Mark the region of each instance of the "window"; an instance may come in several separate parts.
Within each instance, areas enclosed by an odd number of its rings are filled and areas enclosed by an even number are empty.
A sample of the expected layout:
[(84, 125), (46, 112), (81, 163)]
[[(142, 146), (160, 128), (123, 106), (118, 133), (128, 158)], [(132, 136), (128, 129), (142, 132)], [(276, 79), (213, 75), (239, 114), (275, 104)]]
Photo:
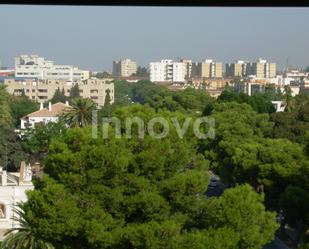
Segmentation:
[(33, 94), (35, 91), (35, 89), (32, 89)]
[(26, 89), (26, 92), (29, 93), (29, 89)]
[(91, 96), (91, 99), (98, 99), (98, 96)]
[(2, 203), (0, 203), (0, 219), (2, 219), (6, 218), (6, 209), (4, 204)]

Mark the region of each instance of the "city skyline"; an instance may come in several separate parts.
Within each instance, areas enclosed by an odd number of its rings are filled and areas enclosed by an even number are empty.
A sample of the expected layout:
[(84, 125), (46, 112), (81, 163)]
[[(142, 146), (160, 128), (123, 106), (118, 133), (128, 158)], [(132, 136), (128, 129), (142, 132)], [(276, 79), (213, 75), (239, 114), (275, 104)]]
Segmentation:
[(290, 66), (303, 68), (309, 65), (309, 61), (305, 52), (308, 51), (308, 29), (305, 25), (309, 20), (309, 10), (304, 8), (244, 8), (146, 7), (60, 6), (25, 6), (4, 5), (0, 6), (0, 21), (4, 26), (0, 44), (0, 61), (3, 66), (13, 67), (15, 57), (21, 54), (37, 54), (61, 64), (75, 65), (81, 68), (96, 71), (112, 71), (112, 62), (121, 58), (130, 58), (142, 66), (149, 66), (150, 62), (165, 59), (187, 58), (196, 61), (201, 61), (207, 58), (213, 59), (224, 64), (239, 60), (257, 61), (260, 57), (276, 63), (279, 70), (284, 68), (288, 61)]

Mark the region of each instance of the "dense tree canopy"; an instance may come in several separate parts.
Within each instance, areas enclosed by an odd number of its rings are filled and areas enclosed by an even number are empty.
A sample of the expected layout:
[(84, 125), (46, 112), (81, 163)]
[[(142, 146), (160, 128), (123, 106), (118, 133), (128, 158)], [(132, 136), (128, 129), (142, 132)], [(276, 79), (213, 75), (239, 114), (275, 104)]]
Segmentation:
[[(48, 175), (36, 183), (36, 190), (28, 193), (29, 200), (25, 208), (27, 222), (37, 229), (41, 240), (52, 243), (57, 248), (138, 248), (143, 249), (176, 248), (208, 248), (255, 249), (272, 240), (277, 227), (274, 214), (266, 211), (263, 205), (263, 196), (256, 193), (247, 185), (239, 186), (227, 191), (219, 198), (206, 198), (205, 194), (209, 180), (208, 168), (209, 162), (196, 152), (196, 143), (191, 139), (182, 139), (177, 136), (172, 125), (170, 135), (163, 139), (157, 139), (150, 136), (147, 131), (144, 139), (139, 139), (134, 129), (132, 139), (116, 138), (112, 135), (107, 139), (103, 139), (102, 130), (98, 128), (98, 137), (93, 139), (91, 127), (70, 129), (51, 142), (45, 168)], [(133, 105), (116, 110), (115, 115), (121, 119), (138, 114), (146, 121), (157, 115), (163, 116), (167, 119), (173, 117), (174, 113), (164, 111), (157, 113), (152, 108)], [(178, 118), (185, 117), (183, 113), (178, 113)], [(113, 134), (114, 128), (110, 127), (110, 134)]]
[[(293, 98), (288, 88), (282, 93), (269, 85), (265, 93), (249, 96), (226, 88), (217, 100), (210, 97), (208, 93), (202, 90), (188, 89), (180, 91), (172, 91), (147, 81), (132, 83), (115, 80), (115, 103), (99, 113), (99, 123), (102, 117), (111, 116), (121, 119), (120, 139), (114, 136), (117, 125), (110, 125), (108, 139), (103, 138), (103, 129), (99, 124), (96, 138), (91, 127), (92, 111), (96, 109), (95, 103), (88, 99), (73, 98), (71, 108), (65, 116), (69, 126), (78, 128), (67, 129), (61, 124), (50, 124), (27, 131), (22, 143), (13, 131), (12, 117), (20, 115), (23, 109), (18, 107), (22, 102), (30, 106), (31, 102), (23, 102), (18, 98), (11, 98), (14, 103), (10, 106), (6, 100), (10, 99), (4, 88), (0, 88), (0, 130), (1, 164), (5, 163), (5, 151), (7, 146), (8, 160), (15, 167), (26, 152), (30, 158), (37, 157), (45, 160), (45, 177), (35, 181), (35, 191), (29, 192), (29, 201), (23, 206), (25, 223), (36, 233), (32, 238), (40, 243), (49, 243), (58, 249), (81, 248), (98, 249), (163, 248), (178, 249), (197, 248), (236, 249), (257, 249), (273, 239), (276, 228), (275, 214), (267, 210), (283, 210), (289, 225), (303, 223), (304, 231), (309, 228), (309, 115), (309, 98), (305, 93)], [(194, 135), (192, 121), (184, 135), (180, 137), (173, 118), (177, 118), (181, 128), (187, 119), (194, 119), (205, 115), (209, 116), (215, 120), (215, 138), (199, 139)], [(205, 198), (209, 180), (209, 170), (214, 171), (229, 188), (219, 197)], [(151, 136), (147, 124), (153, 117), (164, 117), (170, 128), (169, 135), (161, 140)], [(131, 138), (127, 137), (125, 119), (139, 117), (144, 121), (144, 139), (138, 136), (141, 127), (133, 122)], [(282, 99), (290, 104), (285, 113), (275, 113), (271, 101), (275, 99)], [(159, 125), (154, 127), (155, 132), (161, 132), (164, 128)]]
[(270, 101), (274, 100), (272, 94), (264, 93), (256, 93), (251, 96), (248, 95), (244, 93), (235, 91), (234, 89), (230, 87), (226, 87), (225, 89), (218, 98), (219, 103), (220, 102), (230, 102), (234, 101), (240, 103), (246, 103), (250, 105), (256, 112), (263, 113), (270, 113), (275, 112), (275, 109)]

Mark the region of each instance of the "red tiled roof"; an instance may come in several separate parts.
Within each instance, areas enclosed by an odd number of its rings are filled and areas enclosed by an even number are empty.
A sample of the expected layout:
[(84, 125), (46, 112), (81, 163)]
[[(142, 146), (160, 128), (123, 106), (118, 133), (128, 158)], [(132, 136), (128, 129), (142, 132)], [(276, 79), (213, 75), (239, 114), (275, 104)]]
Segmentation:
[(50, 112), (48, 108), (43, 108), (43, 109), (36, 111), (25, 116), (22, 118), (31, 117), (54, 117), (62, 115), (65, 111), (66, 107), (67, 108), (69, 107), (65, 104), (61, 102), (58, 102), (58, 103), (51, 105), (51, 110)]

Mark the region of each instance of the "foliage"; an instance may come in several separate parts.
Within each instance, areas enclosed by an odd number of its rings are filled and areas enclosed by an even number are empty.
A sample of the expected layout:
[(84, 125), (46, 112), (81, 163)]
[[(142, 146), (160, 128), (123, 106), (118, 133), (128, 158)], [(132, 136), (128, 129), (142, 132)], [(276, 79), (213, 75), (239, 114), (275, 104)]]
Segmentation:
[[(272, 239), (276, 227), (273, 214), (265, 210), (262, 203), (264, 199), (247, 186), (240, 186), (230, 190), (218, 199), (208, 199), (204, 197), (209, 181), (208, 170), (208, 161), (196, 152), (196, 144), (190, 135), (184, 139), (178, 137), (175, 130), (172, 126), (168, 137), (159, 140), (149, 136), (147, 130), (144, 139), (139, 139), (134, 128), (132, 138), (116, 138), (112, 135), (107, 139), (102, 139), (102, 129), (98, 129), (98, 139), (92, 138), (92, 127), (69, 129), (62, 135), (53, 140), (50, 146), (45, 168), (48, 175), (36, 183), (35, 190), (28, 193), (27, 214), (29, 221), (37, 230), (41, 237), (52, 243), (57, 248), (102, 248), (127, 248), (153, 249), (168, 248), (175, 249), (192, 247), (197, 248), (241, 248), (252, 249), (259, 248)], [(119, 108), (114, 114), (122, 120), (127, 117), (140, 116), (146, 122), (159, 114), (169, 120), (176, 114), (166, 111), (156, 113), (153, 109), (139, 105)], [(176, 115), (180, 118), (186, 117), (179, 111)], [(110, 126), (109, 132), (113, 135), (114, 128)], [(218, 218), (218, 222), (212, 222)]]
[(139, 66), (138, 65), (137, 72), (131, 76), (144, 77), (149, 77), (149, 73), (147, 69), (147, 68)]
[[(210, 167), (221, 175), (221, 176), (226, 183), (233, 186), (238, 183), (249, 183), (256, 188), (262, 184), (266, 196), (266, 204), (268, 208), (277, 210), (283, 207), (290, 222), (300, 218), (306, 221), (308, 216), (308, 201), (304, 193), (309, 192), (309, 183), (308, 179), (309, 171), (309, 161), (304, 152), (303, 146), (285, 139), (274, 139), (270, 138), (272, 133), (273, 125), (269, 120), (268, 115), (255, 113), (249, 105), (232, 102), (215, 104), (211, 116), (216, 120), (216, 138), (212, 140), (200, 142), (200, 151), (204, 151), (205, 157), (210, 160)], [(299, 211), (297, 216), (291, 214)], [(290, 187), (294, 185), (296, 189)], [(296, 197), (291, 193), (295, 193)]]
[(258, 249), (274, 239), (274, 232), (278, 227), (275, 220), (275, 213), (273, 213), (266, 211), (263, 202), (263, 196), (257, 193), (247, 184), (226, 190), (220, 198), (211, 198), (203, 211), (206, 214), (203, 218), (202, 222), (210, 225), (215, 229), (230, 227), (238, 235), (239, 239), (236, 248), (244, 249), (249, 248), (254, 248)]
[(270, 115), (270, 119), (274, 124), (274, 128), (272, 133), (272, 137), (277, 138), (286, 138), (294, 142), (297, 142), (302, 144), (306, 144), (309, 128), (309, 96), (307, 95), (301, 94), (296, 96), (293, 100), (294, 104), (293, 105), (293, 109), (290, 110), (290, 112), (283, 112), (273, 113)]
[(33, 128), (28, 128), (25, 132), (22, 138), (22, 146), (23, 150), (27, 153), (30, 159), (38, 160), (42, 161), (46, 155), (48, 151), (48, 147), (52, 139), (62, 134), (66, 128), (61, 118), (60, 121), (56, 123), (52, 122), (42, 125), (37, 125)]
[(98, 72), (95, 76), (95, 77), (100, 79), (105, 78), (112, 78), (113, 77), (112, 74), (109, 73), (105, 71), (103, 72)]
[(13, 120), (15, 128), (16, 126), (17, 128), (20, 124), (20, 119), (26, 115), (35, 111), (38, 109), (38, 104), (31, 100), (26, 96), (24, 94), (24, 96), (17, 97), (19, 96), (11, 96), (9, 102), (9, 104)]
[[(60, 102), (65, 103), (67, 101), (68, 101), (69, 98), (66, 95), (65, 97), (65, 93), (64, 88), (62, 88), (61, 92), (59, 88), (57, 88), (54, 94), (54, 95), (50, 101), (53, 104)], [(73, 92), (72, 94), (74, 94)]]
[[(16, 134), (12, 128), (5, 126), (0, 126), (0, 165), (3, 166), (7, 166), (8, 171), (16, 171), (20, 164), (20, 161), (24, 160), (25, 154), (21, 147), (20, 140), (19, 136)], [(8, 164), (5, 163), (7, 162)]]
[(0, 86), (0, 125), (3, 126), (11, 126), (13, 122), (12, 118), (11, 113), (10, 107), (8, 103), (9, 103), (9, 99), (10, 97), (6, 90), (5, 86), (1, 85)]
[(111, 103), (110, 91), (108, 88), (106, 91), (105, 102), (104, 100), (104, 105), (99, 112), (99, 115), (97, 115), (101, 118), (99, 119), (100, 121), (102, 117), (110, 117), (112, 112), (112, 108), (113, 110)]
[(20, 223), (20, 227), (10, 229), (5, 239), (0, 246), (3, 249), (30, 249), (28, 248), (37, 249), (54, 249), (54, 247), (49, 243), (43, 240), (35, 227), (28, 223), (28, 220), (25, 214), (26, 207), (23, 203), (19, 203), (13, 211), (17, 215), (13, 217), (13, 221)]
[(64, 120), (65, 123), (71, 127), (83, 127), (89, 124), (91, 124), (92, 120), (92, 112), (97, 109), (96, 108), (96, 104), (90, 99), (78, 98), (74, 98), (76, 99), (73, 99), (70, 108), (69, 106), (63, 116)]
[(122, 106), (131, 104), (132, 94), (132, 92), (134, 85), (133, 83), (130, 83), (126, 81), (121, 81), (115, 80), (114, 83), (114, 91), (115, 105)]
[(71, 100), (75, 98), (79, 98), (80, 96), (80, 92), (79, 85), (77, 84), (73, 84), (75, 85), (71, 88), (70, 93), (70, 98)]
[(246, 103), (250, 105), (256, 112), (261, 113), (271, 113), (275, 111), (275, 109), (272, 104), (271, 101), (273, 100), (271, 95), (267, 93), (256, 93), (251, 96), (241, 92), (240, 93), (229, 87), (227, 87), (221, 94), (218, 98), (218, 102), (230, 102), (234, 101), (238, 103)]

